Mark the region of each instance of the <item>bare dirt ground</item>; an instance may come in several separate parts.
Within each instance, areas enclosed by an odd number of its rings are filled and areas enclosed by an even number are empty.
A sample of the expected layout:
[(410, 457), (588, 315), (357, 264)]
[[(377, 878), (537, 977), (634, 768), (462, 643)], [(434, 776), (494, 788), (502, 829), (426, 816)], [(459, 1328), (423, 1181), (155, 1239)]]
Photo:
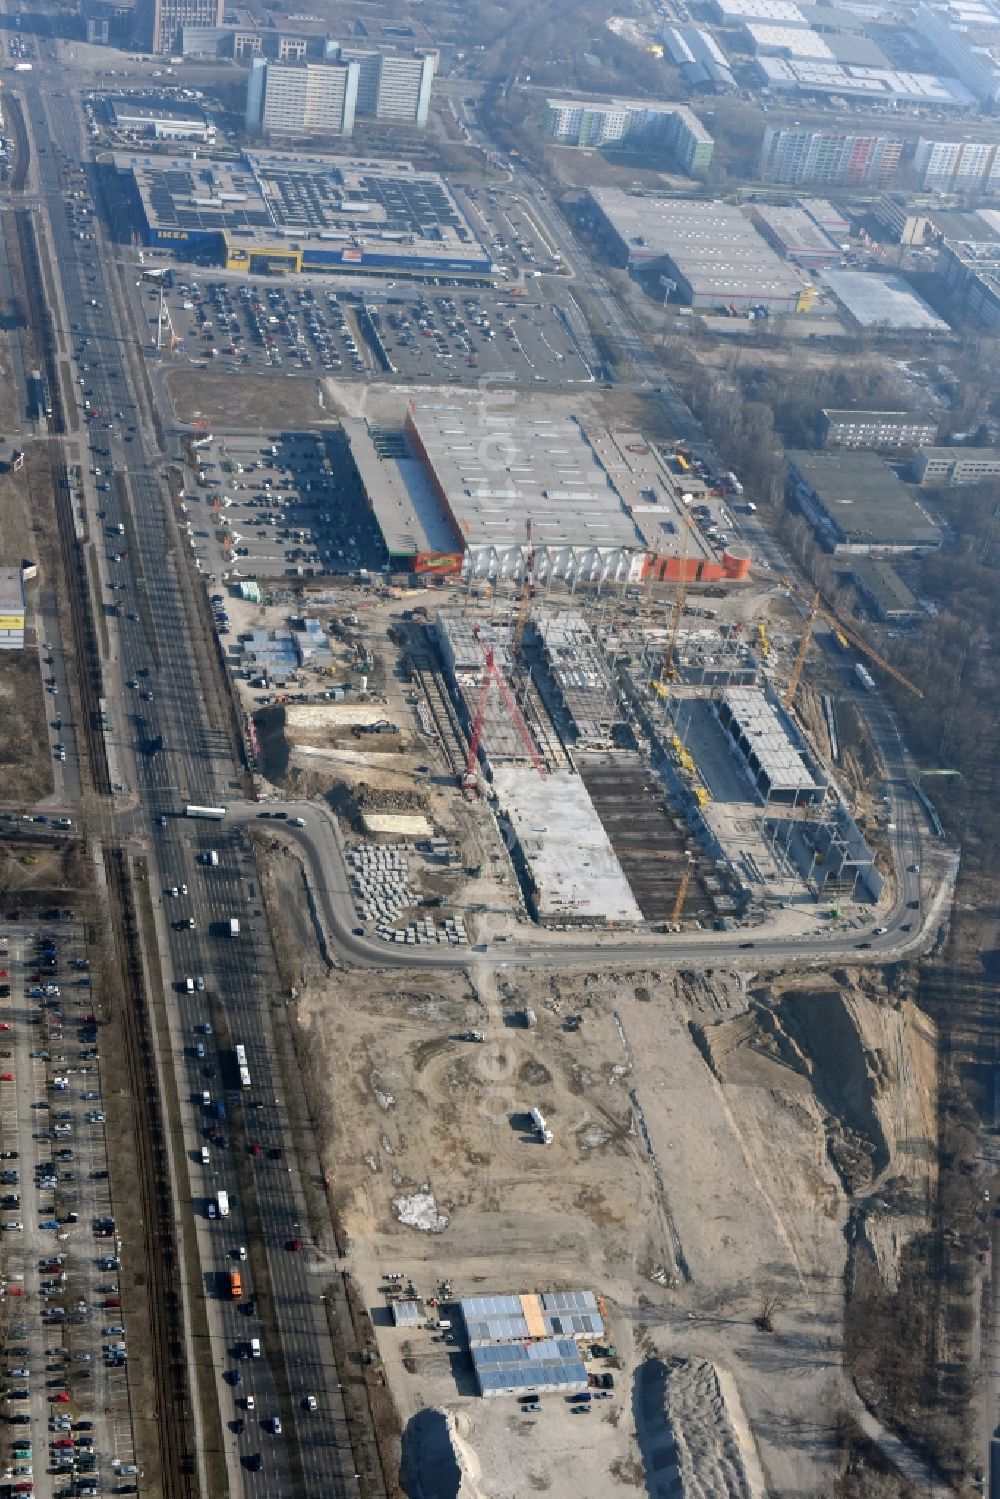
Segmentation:
[[(296, 1021), (310, 1099), (349, 1263), (373, 1311), (389, 1386), (401, 1414), (406, 1489), (413, 1496), (460, 1490), (440, 1487), (441, 1450), (473, 1499), (516, 1499), (535, 1490), (568, 1497), (633, 1492), (658, 1465), (664, 1435), (691, 1458), (684, 1495), (828, 1495), (836, 1482), (838, 1413), (853, 1403), (840, 1363), (847, 1233), (857, 1231), (880, 1274), (891, 1284), (898, 1253), (921, 1223), (935, 1168), (936, 1035), (901, 983), (890, 994), (874, 977), (852, 985), (841, 975), (808, 975), (765, 990), (726, 973), (667, 979), (647, 973), (529, 975), (508, 971), (429, 976), (325, 971), (306, 921), (295, 920), (285, 944), (302, 988)], [(460, 1341), (389, 1326), (384, 1295), (387, 1270), (403, 1272), (426, 1298), (447, 1278), (457, 1295), (589, 1287), (605, 1298), (609, 1333), (620, 1363), (615, 1396), (582, 1421), (551, 1394), (530, 1420), (511, 1400), (480, 1401)], [(280, 930), (297, 877), (271, 886), (271, 919)], [(531, 1140), (524, 1116), (539, 1107), (554, 1135), (547, 1149)], [(517, 1022), (529, 1003), (538, 1019), (532, 1030)], [(660, 1360), (669, 1375), (663, 1390), (650, 1374)], [(482, 1045), (456, 1038), (471, 1029), (486, 1035)]]
[(178, 420), (189, 422), (203, 416), (214, 424), (234, 429), (284, 427), (297, 430), (330, 420), (318, 398), (316, 382), (308, 379), (288, 379), (260, 377), (243, 374), (237, 376), (179, 368), (166, 376), (167, 391), (173, 413)]
[[(31, 645), (23, 651), (0, 652), (0, 800), (19, 804), (32, 802), (52, 792), (53, 781), (51, 764), (48, 754), (39, 755), (37, 746), (46, 744), (45, 703), (36, 651)], [(26, 471), (0, 473), (0, 565), (19, 567), (24, 558), (38, 558), (40, 543), (43, 557), (51, 556), (54, 549), (53, 519), (50, 509), (33, 517), (30, 511)], [(29, 603), (26, 624), (31, 624), (31, 592), (39, 585), (29, 584)], [(0, 364), (8, 357), (5, 349)]]

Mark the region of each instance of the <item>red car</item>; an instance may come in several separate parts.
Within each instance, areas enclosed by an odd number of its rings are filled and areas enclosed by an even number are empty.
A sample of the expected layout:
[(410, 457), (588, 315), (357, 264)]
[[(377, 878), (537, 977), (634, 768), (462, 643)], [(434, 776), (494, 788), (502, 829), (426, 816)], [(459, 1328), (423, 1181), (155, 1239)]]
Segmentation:
[(302, 1248), (302, 1244), (301, 1240), (297, 1238), (294, 1238), (289, 1241), (287, 1246), (290, 1251), (295, 1252), (301, 1252)]
[(10, 1032), (12, 1029), (12, 1024), (5, 1022), (0, 1023), (0, 1031)]
[(15, 1076), (11, 1073), (0, 1074), (0, 1081), (7, 1082), (11, 1082), (15, 1081)]
[(252, 1143), (249, 1148), (250, 1154), (255, 1158), (259, 1157), (263, 1154), (261, 1145), (257, 1143)]
[(70, 1437), (65, 1437), (52, 1441), (50, 1445), (54, 1448), (63, 1449), (73, 1448), (74, 1444), (74, 1440)]
[(50, 1396), (50, 1403), (69, 1403), (70, 1397), (66, 1391), (60, 1391)]

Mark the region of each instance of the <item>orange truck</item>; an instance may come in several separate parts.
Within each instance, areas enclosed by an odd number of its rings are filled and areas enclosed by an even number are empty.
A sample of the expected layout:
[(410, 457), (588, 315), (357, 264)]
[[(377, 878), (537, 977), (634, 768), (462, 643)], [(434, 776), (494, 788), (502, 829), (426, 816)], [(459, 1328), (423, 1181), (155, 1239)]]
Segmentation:
[(232, 1270), (229, 1276), (230, 1298), (235, 1301), (241, 1299), (243, 1291), (242, 1284), (241, 1275), (238, 1270)]

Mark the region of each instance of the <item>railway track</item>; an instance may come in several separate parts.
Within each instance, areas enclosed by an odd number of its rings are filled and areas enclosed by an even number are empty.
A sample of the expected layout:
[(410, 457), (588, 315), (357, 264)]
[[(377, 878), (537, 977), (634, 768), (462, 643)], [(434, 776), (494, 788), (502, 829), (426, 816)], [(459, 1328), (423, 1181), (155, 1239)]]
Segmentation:
[(132, 1087), (135, 1150), (140, 1191), (146, 1283), (152, 1339), (149, 1351), (155, 1383), (159, 1433), (161, 1490), (164, 1499), (197, 1499), (200, 1494), (191, 1418), (191, 1399), (184, 1334), (180, 1268), (169, 1173), (168, 1146), (162, 1113), (151, 1030), (153, 1026), (146, 1001), (139, 933), (125, 852), (118, 848), (105, 848), (104, 858), (111, 922), (125, 983), (120, 1015), (124, 1051)]
[(66, 418), (53, 322), (46, 294), (32, 215), (22, 210), (15, 214), (17, 240), (27, 299), (26, 315), (32, 329), (37, 356), (43, 370), (51, 405), (51, 414), (48, 418), (49, 433), (61, 435), (66, 433)]

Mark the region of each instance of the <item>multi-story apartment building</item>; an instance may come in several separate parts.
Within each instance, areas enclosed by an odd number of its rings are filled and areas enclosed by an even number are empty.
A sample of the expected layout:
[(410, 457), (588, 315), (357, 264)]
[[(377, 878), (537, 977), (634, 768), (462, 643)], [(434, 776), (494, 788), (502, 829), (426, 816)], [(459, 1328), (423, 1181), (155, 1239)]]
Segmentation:
[(760, 173), (763, 180), (791, 185), (814, 183), (851, 186), (884, 186), (897, 171), (903, 146), (901, 139), (884, 134), (858, 134), (812, 129), (767, 127), (761, 150)]
[(279, 133), (321, 133), (349, 136), (353, 132), (358, 88), (358, 65), (318, 62), (285, 63), (256, 58), (253, 62), (248, 83), (246, 117), (247, 129)]
[(600, 101), (548, 99), (545, 128), (549, 137), (563, 145), (594, 147), (627, 141), (666, 148), (687, 176), (701, 175), (710, 166), (714, 147), (713, 138), (689, 108), (679, 104), (656, 104), (645, 101), (610, 99)]
[(421, 127), (427, 125), (436, 60), (432, 54), (388, 52), (330, 42), (327, 55), (342, 63), (357, 63), (359, 70), (356, 116), (412, 124)]
[(279, 133), (351, 135), (357, 118), (370, 118), (424, 127), (427, 122), (434, 70), (434, 56), (388, 53), (343, 47), (331, 42), (327, 49), (331, 55), (323, 61), (281, 61), (255, 57), (248, 85), (246, 116), (247, 128)]
[(1000, 188), (1000, 147), (996, 142), (958, 141), (938, 141), (922, 138), (917, 143), (913, 164), (920, 186), (925, 189), (973, 192)]

